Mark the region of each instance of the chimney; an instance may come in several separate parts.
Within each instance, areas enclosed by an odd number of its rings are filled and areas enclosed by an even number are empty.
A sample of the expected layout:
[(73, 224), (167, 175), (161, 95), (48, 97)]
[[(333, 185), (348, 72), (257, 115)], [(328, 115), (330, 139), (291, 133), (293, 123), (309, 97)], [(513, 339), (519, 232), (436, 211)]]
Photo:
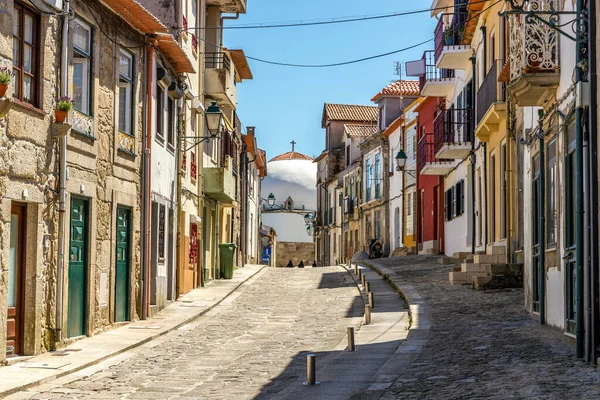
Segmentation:
[(248, 126), (250, 127), (247, 127), (247, 134), (251, 136), (254, 136), (255, 134), (255, 130), (256, 128), (252, 126)]

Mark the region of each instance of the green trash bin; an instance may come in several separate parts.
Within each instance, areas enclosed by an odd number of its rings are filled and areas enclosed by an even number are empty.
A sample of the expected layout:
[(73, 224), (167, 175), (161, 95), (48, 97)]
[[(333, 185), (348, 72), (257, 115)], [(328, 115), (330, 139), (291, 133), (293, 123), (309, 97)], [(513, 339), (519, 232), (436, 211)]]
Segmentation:
[(233, 275), (234, 263), (234, 258), (236, 249), (236, 245), (233, 243), (219, 243), (220, 261), (220, 273), (222, 278), (227, 279), (232, 279)]

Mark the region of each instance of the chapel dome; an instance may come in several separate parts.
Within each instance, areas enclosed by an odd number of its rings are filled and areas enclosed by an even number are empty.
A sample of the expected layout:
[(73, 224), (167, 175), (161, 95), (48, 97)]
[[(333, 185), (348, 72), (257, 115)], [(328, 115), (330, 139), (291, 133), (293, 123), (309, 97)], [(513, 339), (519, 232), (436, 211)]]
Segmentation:
[(292, 151), (277, 156), (272, 159), (268, 162), (279, 161), (302, 160), (313, 161), (313, 158), (298, 152)]

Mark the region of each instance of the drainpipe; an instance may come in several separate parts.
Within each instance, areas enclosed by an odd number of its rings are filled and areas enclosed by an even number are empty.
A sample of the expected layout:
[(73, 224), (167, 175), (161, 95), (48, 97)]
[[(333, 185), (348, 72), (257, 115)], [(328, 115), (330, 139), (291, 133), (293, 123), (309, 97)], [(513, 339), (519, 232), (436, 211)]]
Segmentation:
[(144, 198), (142, 220), (144, 224), (142, 238), (143, 242), (142, 267), (141, 277), (142, 283), (142, 312), (141, 319), (146, 319), (149, 315), (149, 305), (151, 258), (152, 247), (151, 242), (151, 159), (152, 133), (152, 115), (153, 87), (152, 83), (153, 75), (154, 47), (148, 45), (146, 55), (146, 82), (145, 87), (146, 91), (145, 112), (145, 134), (144, 167), (143, 192)]
[(471, 178), (472, 210), (472, 254), (475, 254), (476, 248), (476, 193), (475, 186), (476, 178), (475, 180), (476, 164), (475, 141), (475, 127), (476, 105), (476, 88), (475, 84), (476, 64), (476, 58), (474, 54), (470, 58), (472, 66), (471, 93), (471, 100), (472, 104), (470, 118), (471, 125), (470, 129), (471, 143), (471, 153), (470, 155), (472, 179)]
[(240, 214), (241, 218), (240, 231), (240, 244), (242, 257), (241, 264), (241, 268), (245, 267), (247, 258), (247, 242), (248, 220), (247, 216), (248, 202), (248, 167), (247, 146), (243, 141), (240, 157), (241, 162), (239, 176), (243, 180), (241, 181), (242, 187), (242, 194), (240, 204)]
[(184, 266), (180, 264), (184, 263), (187, 258), (182, 256), (182, 234), (185, 235), (184, 230), (182, 233), (182, 228), (185, 227), (185, 215), (183, 218), (183, 225), (180, 220), (182, 216), (182, 184), (183, 180), (182, 167), (182, 161), (186, 151), (182, 137), (184, 136), (184, 121), (183, 98), (177, 99), (178, 118), (177, 131), (178, 136), (177, 145), (177, 155), (176, 159), (177, 179), (176, 200), (177, 198), (176, 237), (175, 270), (175, 289), (176, 291), (174, 296), (175, 300), (179, 297), (181, 288), (180, 285), (183, 275)]
[[(576, 212), (576, 275), (577, 279), (576, 296), (577, 300), (576, 317), (576, 354), (579, 359), (584, 357), (584, 281), (583, 265), (584, 261), (584, 180), (583, 129), (583, 120), (585, 109), (580, 103), (576, 109)], [(576, 53), (577, 54), (576, 79), (577, 85), (581, 85), (586, 77), (581, 65), (587, 65), (587, 43), (583, 43), (585, 33), (583, 31), (585, 24), (581, 18), (577, 18), (576, 27), (577, 36)], [(581, 14), (584, 8), (584, 0), (577, 0), (576, 6), (577, 16)]]
[(234, 16), (222, 16), (220, 19), (221, 23), (221, 27), (223, 27), (223, 21), (226, 20), (235, 20), (239, 19), (240, 13), (238, 12), (236, 12)]
[(479, 28), (482, 33), (483, 54), (482, 60), (483, 64), (483, 70), (484, 74), (487, 74), (487, 46), (487, 26), (483, 26)]
[(538, 198), (540, 214), (538, 221), (539, 249), (538, 284), (540, 313), (540, 324), (545, 325), (545, 249), (546, 245), (545, 230), (545, 166), (544, 135), (542, 125), (542, 121), (544, 113), (543, 110), (538, 110), (538, 134), (540, 169), (540, 173), (538, 189)]
[[(141, 297), (140, 318), (145, 320), (145, 285), (146, 257), (148, 245), (147, 241), (146, 232), (148, 231), (147, 206), (147, 175), (146, 171), (147, 167), (147, 153), (145, 143), (144, 144), (142, 160), (142, 179), (141, 202), (141, 246), (140, 265), (141, 269), (140, 274), (139, 283), (142, 290)], [(142, 111), (143, 115), (142, 120), (142, 130), (145, 136), (149, 128), (146, 121), (148, 110), (148, 101), (142, 101)], [(148, 71), (148, 56), (147, 52), (144, 52), (143, 57), (144, 66), (143, 71)], [(143, 82), (143, 95), (147, 95), (149, 88), (147, 78)]]
[(221, 228), (219, 224), (220, 224), (220, 213), (221, 211), (220, 202), (216, 202), (215, 211), (216, 209), (215, 216), (215, 227), (216, 231), (215, 238), (215, 244), (214, 249), (215, 247), (213, 258), (214, 258), (213, 271), (213, 279), (215, 280), (220, 279), (220, 267), (217, 262), (219, 261), (219, 250), (220, 232)]
[[(590, 334), (589, 341), (591, 344), (589, 354), (590, 362), (596, 362), (598, 355), (598, 350), (600, 327), (600, 279), (598, 266), (600, 262), (600, 258), (598, 250), (598, 218), (600, 217), (598, 211), (599, 204), (597, 190), (590, 190), (590, 247), (591, 256), (590, 259), (590, 277), (589, 281), (590, 289), (590, 324), (588, 324)], [(597, 187), (598, 177), (598, 144), (596, 140), (589, 140), (589, 146), (590, 178), (588, 187), (593, 188)], [(589, 2), (590, 14), (589, 24), (590, 38), (589, 49), (596, 49), (596, 2)], [(594, 94), (598, 91), (597, 78), (597, 71), (596, 58), (593, 51), (590, 55), (590, 80), (591, 88), (590, 93)], [(597, 127), (598, 119), (597, 110), (598, 104), (596, 95), (592, 95), (590, 101), (590, 127)], [(597, 132), (590, 132), (590, 138), (597, 138)]]
[[(63, 293), (64, 289), (63, 285), (65, 262), (65, 249), (66, 199), (67, 195), (66, 190), (66, 178), (67, 136), (60, 137), (59, 150), (59, 211), (58, 250), (57, 283), (56, 301), (55, 342), (62, 342), (63, 313)], [(68, 64), (69, 15), (70, 7), (69, 0), (65, 0), (63, 10), (61, 54), (61, 72), (60, 76), (61, 82), (61, 96), (68, 96), (67, 74)]]
[[(488, 195), (487, 162), (487, 143), (483, 141), (482, 145), (483, 151), (483, 162), (484, 172), (483, 176), (484, 186), (484, 203), (485, 211), (488, 217), (489, 217), (488, 201)], [(489, 223), (489, 218), (484, 219), (486, 223), (485, 225), (484, 238), (484, 250), (487, 255), (488, 233)], [(496, 216), (491, 216), (494, 217)]]

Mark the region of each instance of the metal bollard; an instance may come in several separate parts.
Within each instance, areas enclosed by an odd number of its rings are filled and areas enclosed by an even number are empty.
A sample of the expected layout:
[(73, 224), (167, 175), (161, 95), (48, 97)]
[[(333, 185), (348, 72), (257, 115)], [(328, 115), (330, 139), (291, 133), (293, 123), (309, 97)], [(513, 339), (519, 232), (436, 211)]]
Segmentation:
[(353, 326), (349, 326), (348, 328), (347, 326), (348, 344), (348, 351), (350, 352), (354, 352), (355, 350), (355, 343), (354, 332), (354, 328)]
[(370, 325), (371, 323), (371, 309), (370, 305), (366, 304), (365, 307), (365, 325)]
[(315, 354), (308, 354), (307, 357), (307, 381), (303, 384), (311, 386), (313, 385), (317, 385), (321, 382), (316, 381), (316, 358)]
[(363, 287), (365, 287), (366, 283), (366, 277), (363, 273), (361, 276), (361, 282)]
[(370, 293), (371, 292), (370, 287), (370, 283), (371, 282), (367, 281), (365, 283), (365, 289), (367, 293)]
[(354, 264), (355, 274), (357, 275), (359, 274), (359, 270), (358, 265), (357, 263)]
[(374, 309), (374, 293), (372, 292), (368, 292), (368, 298), (370, 309)]

